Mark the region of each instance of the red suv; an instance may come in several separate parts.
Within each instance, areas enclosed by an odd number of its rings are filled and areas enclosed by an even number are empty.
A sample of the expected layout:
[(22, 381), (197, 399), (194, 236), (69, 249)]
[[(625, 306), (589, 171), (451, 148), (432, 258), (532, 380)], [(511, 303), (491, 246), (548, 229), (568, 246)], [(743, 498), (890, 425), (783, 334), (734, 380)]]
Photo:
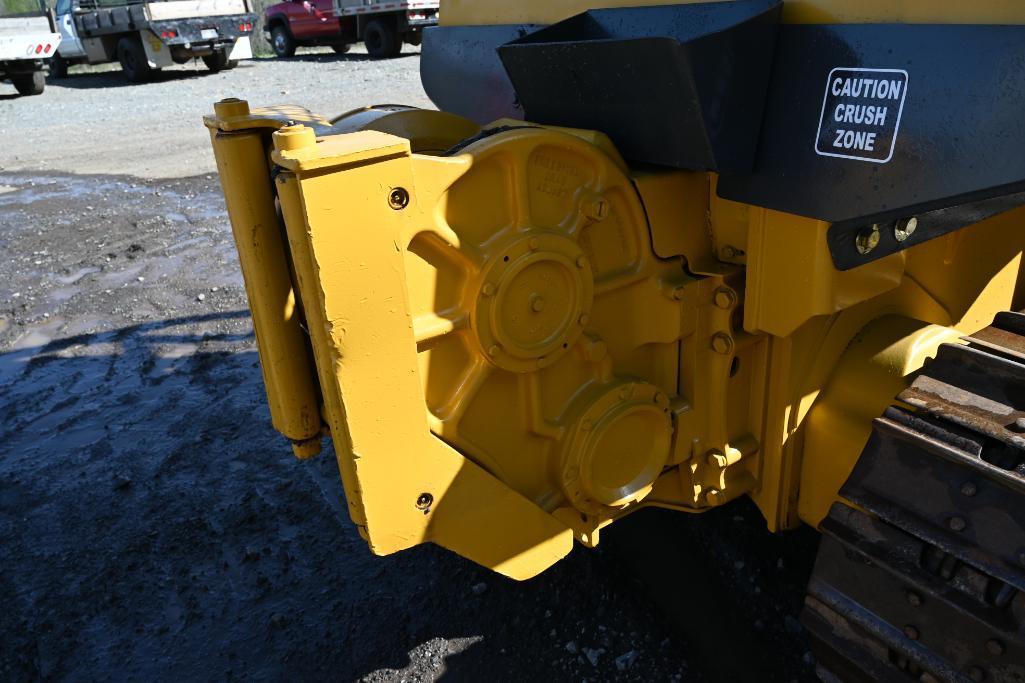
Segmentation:
[(399, 53), (403, 43), (419, 45), (423, 28), (437, 24), (439, 0), (414, 0), (407, 2), (391, 2), (369, 5), (360, 0), (287, 0), (267, 7), (264, 12), (264, 32), (277, 57), (291, 57), (298, 46), (329, 45), (338, 53), (345, 53), (351, 44), (362, 41), (366, 46), (369, 55), (375, 58), (393, 57)]

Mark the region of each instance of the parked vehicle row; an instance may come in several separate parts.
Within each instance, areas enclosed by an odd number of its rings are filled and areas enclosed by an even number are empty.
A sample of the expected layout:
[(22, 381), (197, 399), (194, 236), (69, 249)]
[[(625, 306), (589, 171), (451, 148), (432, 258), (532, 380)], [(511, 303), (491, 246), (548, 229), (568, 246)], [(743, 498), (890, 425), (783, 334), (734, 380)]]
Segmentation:
[[(39, 94), (44, 90), (46, 70), (55, 78), (65, 77), (70, 65), (118, 62), (130, 82), (143, 83), (164, 67), (200, 58), (211, 72), (229, 69), (253, 55), (250, 39), (258, 19), (249, 0), (56, 0), (55, 6), (48, 8), (45, 0), (0, 0), (0, 81), (9, 80), (21, 95)], [(423, 29), (438, 22), (439, 0), (403, 0), (375, 3), (371, 0), (288, 0), (266, 7), (263, 17), (263, 32), (277, 57), (291, 57), (299, 46), (330, 46), (339, 54), (347, 52), (352, 44), (363, 42), (372, 59), (397, 56), (403, 44), (419, 45)]]
[(338, 53), (345, 53), (353, 43), (364, 42), (369, 56), (376, 58), (393, 57), (399, 53), (403, 43), (419, 46), (423, 28), (438, 23), (439, 0), (413, 0), (367, 4), (364, 0), (287, 0), (267, 7), (264, 13), (264, 34), (278, 57), (291, 57), (299, 46), (329, 45)]

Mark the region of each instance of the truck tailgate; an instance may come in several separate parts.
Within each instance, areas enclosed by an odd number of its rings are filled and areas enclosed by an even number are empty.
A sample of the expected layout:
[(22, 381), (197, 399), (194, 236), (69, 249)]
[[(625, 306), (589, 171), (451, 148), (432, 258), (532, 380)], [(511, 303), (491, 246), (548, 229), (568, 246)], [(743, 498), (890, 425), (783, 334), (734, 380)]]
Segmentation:
[(243, 14), (248, 12), (245, 0), (171, 0), (164, 2), (154, 2), (147, 5), (148, 12), (151, 20), (156, 21), (189, 18), (220, 16)]

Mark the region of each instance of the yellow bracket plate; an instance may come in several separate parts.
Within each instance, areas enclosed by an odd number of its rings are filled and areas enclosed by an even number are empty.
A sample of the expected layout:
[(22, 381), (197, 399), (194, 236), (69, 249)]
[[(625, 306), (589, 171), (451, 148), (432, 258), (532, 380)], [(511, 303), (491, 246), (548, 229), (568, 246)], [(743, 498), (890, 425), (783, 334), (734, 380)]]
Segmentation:
[(567, 527), (432, 434), (425, 405), (404, 268), (404, 253), (414, 226), (428, 222), (424, 213), (435, 206), (428, 196), (447, 178), (450, 183), (466, 165), (457, 159), (434, 158), (435, 171), (415, 180), (409, 141), (374, 130), (316, 140), (310, 129), (286, 129), (276, 134), (275, 163), (283, 169), (276, 181), (329, 422), (352, 515), (376, 554), (388, 554), (429, 540), (514, 579), (528, 579), (569, 553), (574, 537)]

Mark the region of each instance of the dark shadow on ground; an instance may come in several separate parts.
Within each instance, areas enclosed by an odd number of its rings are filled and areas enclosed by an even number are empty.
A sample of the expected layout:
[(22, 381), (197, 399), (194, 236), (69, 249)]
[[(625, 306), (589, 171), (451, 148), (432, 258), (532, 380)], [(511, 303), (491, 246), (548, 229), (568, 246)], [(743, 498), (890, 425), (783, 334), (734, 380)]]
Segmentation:
[(343, 62), (356, 62), (379, 61), (401, 60), (407, 58), (420, 56), (420, 51), (414, 52), (404, 52), (394, 57), (383, 60), (372, 57), (364, 53), (341, 54), (329, 53), (300, 53), (288, 58), (275, 58), (283, 61), (302, 61), (318, 63)]
[[(98, 72), (77, 72), (73, 67), (67, 76), (61, 78), (47, 77), (47, 85), (54, 87), (64, 87), (78, 89), (114, 88), (133, 87), (144, 87), (149, 84), (189, 80), (213, 75), (217, 73), (207, 70), (183, 69), (173, 66), (154, 71), (147, 82), (139, 83), (134, 83), (128, 80), (120, 69)], [(235, 69), (251, 68), (251, 65), (241, 62)]]
[[(648, 512), (606, 531), (605, 544), (619, 552), (577, 550), (542, 576), (521, 584), (496, 576), (436, 547), (425, 546), (384, 558), (374, 558), (349, 521), (332, 453), (299, 463), (270, 425), (258, 362), (243, 310), (168, 319), (48, 342), (0, 354), (0, 544), (4, 557), (0, 579), (0, 679), (249, 679), (348, 680), (410, 665), (410, 652), (437, 637), (464, 639), (460, 652), (446, 656), (444, 680), (669, 680), (675, 672), (685, 680), (722, 680), (721, 669), (694, 670), (690, 630), (679, 629), (657, 609), (686, 610), (686, 620), (722, 631), (735, 624), (755, 621), (741, 600), (729, 599), (712, 611), (699, 593), (711, 590), (707, 570), (722, 535), (759, 535), (760, 521), (719, 517), (703, 532), (689, 515), (654, 513), (667, 534), (655, 546), (634, 533)], [(797, 635), (772, 661), (758, 660), (762, 680), (787, 680), (810, 673), (793, 665), (803, 651)], [(781, 619), (796, 617), (793, 590), (773, 576), (759, 577), (765, 601), (776, 601)], [(662, 574), (649, 599), (630, 566), (658, 567)], [(787, 554), (784, 541), (772, 540), (757, 547), (774, 573), (777, 553)], [(750, 644), (736, 639), (724, 644), (723, 655), (742, 660)], [(628, 652), (637, 653), (632, 666), (620, 671), (613, 660)], [(733, 577), (720, 581), (744, 596)]]

